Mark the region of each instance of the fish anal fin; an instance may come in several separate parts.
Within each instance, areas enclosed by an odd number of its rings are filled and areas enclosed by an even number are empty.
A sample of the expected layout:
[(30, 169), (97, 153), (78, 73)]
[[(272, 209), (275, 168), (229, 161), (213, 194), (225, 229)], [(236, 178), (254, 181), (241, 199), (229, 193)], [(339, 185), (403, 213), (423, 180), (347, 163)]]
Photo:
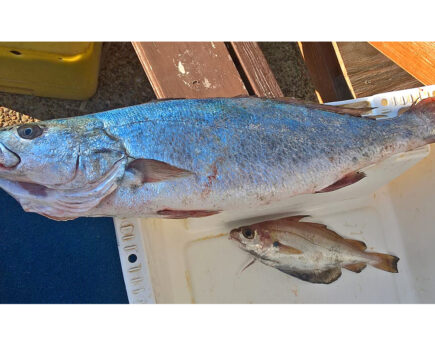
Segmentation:
[(130, 171), (140, 178), (140, 183), (147, 183), (158, 182), (177, 178), (186, 177), (192, 175), (194, 173), (186, 169), (182, 169), (164, 162), (152, 159), (146, 159), (140, 158), (132, 161), (128, 164), (126, 170)]
[(354, 263), (356, 264), (351, 264), (343, 266), (345, 268), (350, 271), (357, 273), (359, 273), (367, 266), (366, 263)]
[(281, 243), (277, 241), (275, 242), (274, 243), (274, 247), (277, 247), (279, 251), (279, 253), (286, 254), (300, 254), (304, 253), (302, 251), (298, 249)]
[(292, 276), (308, 282), (320, 284), (329, 284), (337, 280), (341, 276), (342, 272), (340, 267), (338, 267), (326, 270), (306, 271), (299, 271), (291, 270), (287, 268), (283, 267), (277, 267), (277, 269), (283, 272)]
[(399, 260), (399, 258), (395, 256), (387, 254), (377, 253), (367, 253), (373, 258), (374, 262), (369, 264), (373, 265), (372, 266), (385, 271), (394, 273), (398, 273), (397, 264)]
[(320, 193), (331, 192), (339, 189), (353, 184), (361, 180), (366, 177), (365, 173), (361, 172), (353, 172), (346, 175), (342, 178), (334, 183), (318, 191), (316, 191), (316, 193)]
[(345, 239), (346, 243), (350, 244), (351, 245), (358, 250), (363, 251), (365, 251), (367, 248), (366, 244), (362, 241), (350, 239)]
[(175, 219), (196, 218), (205, 217), (218, 214), (222, 211), (204, 210), (178, 210), (168, 209), (164, 209), (162, 210), (157, 211), (157, 214), (165, 217), (166, 218)]

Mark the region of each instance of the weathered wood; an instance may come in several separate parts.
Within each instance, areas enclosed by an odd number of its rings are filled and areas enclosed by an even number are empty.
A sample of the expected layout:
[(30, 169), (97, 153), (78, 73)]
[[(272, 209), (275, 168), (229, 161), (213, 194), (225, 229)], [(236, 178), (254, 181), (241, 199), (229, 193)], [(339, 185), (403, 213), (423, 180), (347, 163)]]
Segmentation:
[(337, 55), (341, 56), (343, 64), (346, 68), (345, 71), (352, 85), (356, 97), (363, 97), (372, 95), (378, 93), (386, 92), (418, 87), (422, 84), (366, 42), (336, 42)]
[(415, 78), (425, 85), (430, 85), (435, 84), (435, 42), (370, 42), (370, 44), (395, 63)]
[(133, 42), (134, 47), (155, 92), (157, 98), (196, 98), (219, 97), (230, 97), (244, 95), (249, 95), (224, 43), (218, 42), (176, 42), (172, 43), (166, 42), (159, 43), (147, 42)]
[(321, 103), (355, 98), (350, 87), (344, 76), (333, 47), (332, 43), (328, 42), (299, 42), (299, 47), (308, 70), (316, 90), (317, 97)]
[(274, 97), (282, 97), (284, 96), (267, 62), (260, 48), (256, 42), (232, 42), (231, 44), (236, 55), (254, 93), (258, 96), (262, 96), (271, 98)]
[(342, 70), (350, 82), (355, 95), (355, 97), (365, 97), (380, 93), (418, 87), (422, 84), (366, 42), (338, 42), (333, 44), (342, 66)]

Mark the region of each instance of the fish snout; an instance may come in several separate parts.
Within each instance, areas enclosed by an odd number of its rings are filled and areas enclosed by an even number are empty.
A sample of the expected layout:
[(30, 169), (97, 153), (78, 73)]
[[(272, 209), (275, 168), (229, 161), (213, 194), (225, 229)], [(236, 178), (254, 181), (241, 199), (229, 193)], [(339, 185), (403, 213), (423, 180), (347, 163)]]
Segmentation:
[(11, 151), (5, 146), (1, 143), (0, 144), (0, 167), (6, 168), (10, 168), (14, 167), (20, 163), (20, 159), (15, 153)]
[(231, 230), (228, 236), (229, 241), (230, 240), (234, 240), (240, 242), (239, 231), (238, 229), (234, 229), (232, 230)]

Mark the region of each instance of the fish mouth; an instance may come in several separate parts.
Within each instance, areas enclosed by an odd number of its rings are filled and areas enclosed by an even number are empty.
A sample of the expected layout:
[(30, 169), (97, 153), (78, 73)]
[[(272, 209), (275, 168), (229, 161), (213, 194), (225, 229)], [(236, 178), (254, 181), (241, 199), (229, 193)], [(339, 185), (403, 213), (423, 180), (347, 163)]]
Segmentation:
[(242, 242), (237, 231), (231, 231), (229, 235), (228, 234), (228, 239), (231, 240), (236, 241), (240, 246), (242, 248), (246, 247), (246, 244)]

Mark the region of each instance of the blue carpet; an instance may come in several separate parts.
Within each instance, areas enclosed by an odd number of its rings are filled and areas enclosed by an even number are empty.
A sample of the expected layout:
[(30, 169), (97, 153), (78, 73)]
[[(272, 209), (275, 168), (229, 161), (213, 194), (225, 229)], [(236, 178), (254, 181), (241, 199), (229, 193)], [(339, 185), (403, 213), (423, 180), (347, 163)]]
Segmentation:
[(128, 301), (122, 274), (113, 222), (112, 218), (82, 218), (65, 222), (56, 222), (36, 214), (24, 212), (18, 202), (1, 190), (0, 191), (0, 303), (127, 303)]

